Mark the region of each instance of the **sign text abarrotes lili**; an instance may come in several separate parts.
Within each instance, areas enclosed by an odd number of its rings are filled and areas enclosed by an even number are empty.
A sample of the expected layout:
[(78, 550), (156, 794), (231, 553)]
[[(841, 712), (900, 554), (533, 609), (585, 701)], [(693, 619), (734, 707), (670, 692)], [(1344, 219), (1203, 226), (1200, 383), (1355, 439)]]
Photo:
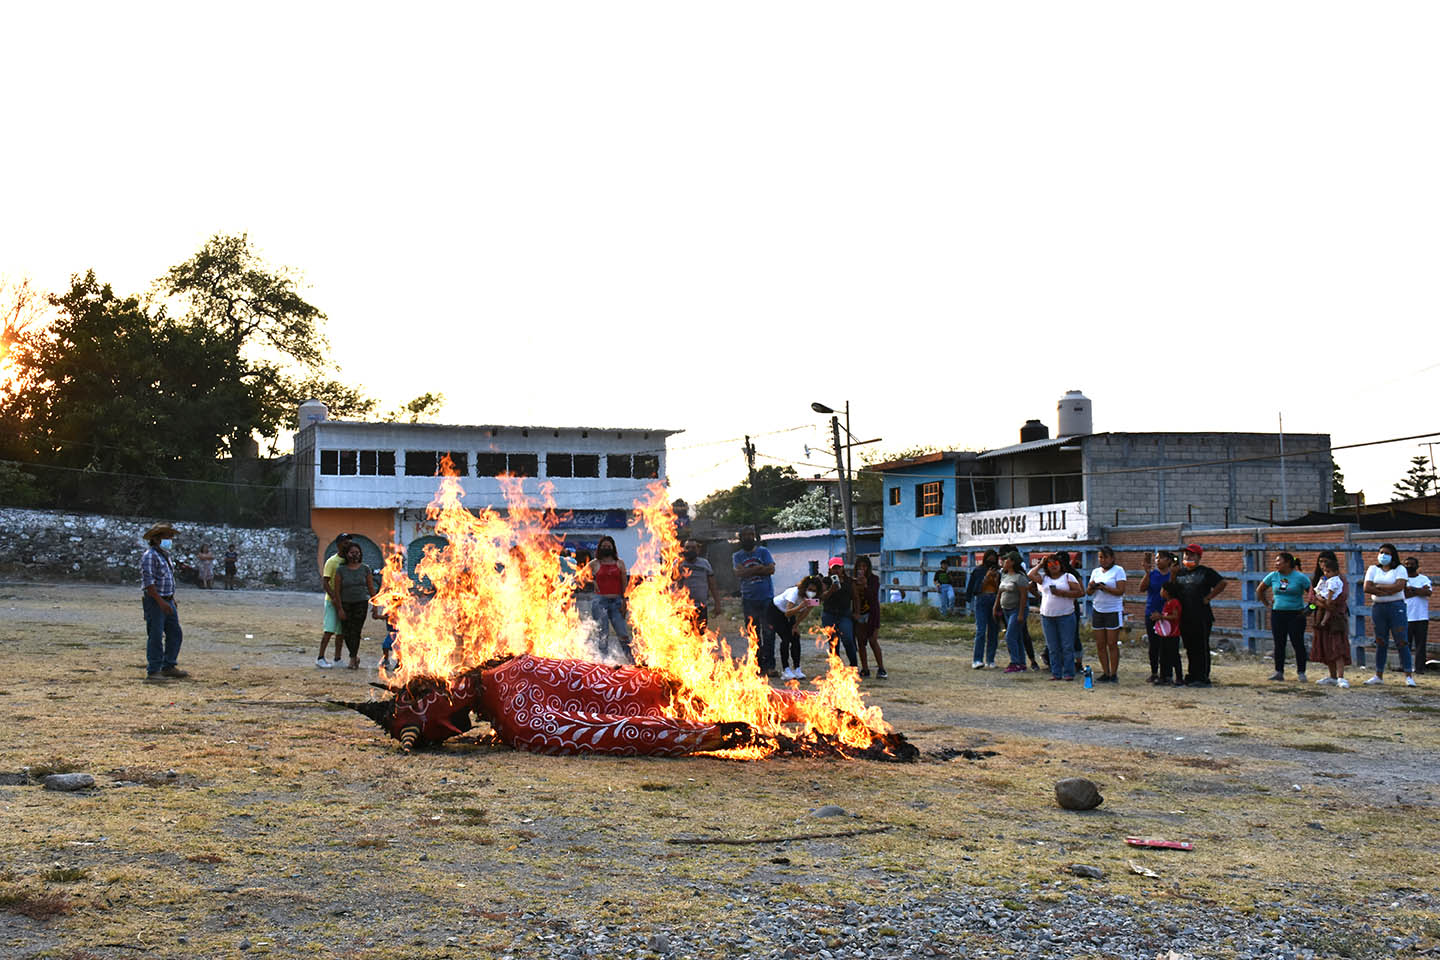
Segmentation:
[(1088, 521), (1085, 503), (1080, 501), (961, 514), (957, 516), (957, 545), (982, 545), (1030, 543), (1066, 540), (1082, 540), (1088, 536)]

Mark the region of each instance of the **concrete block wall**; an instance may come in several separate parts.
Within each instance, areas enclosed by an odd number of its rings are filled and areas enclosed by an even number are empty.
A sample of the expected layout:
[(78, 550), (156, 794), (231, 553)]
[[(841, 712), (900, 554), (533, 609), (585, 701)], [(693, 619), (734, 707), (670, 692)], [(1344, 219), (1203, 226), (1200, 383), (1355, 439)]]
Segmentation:
[[(139, 563), (146, 547), (142, 534), (159, 520), (6, 508), (0, 510), (0, 572), (25, 576), (135, 584), (139, 588)], [(319, 591), (321, 582), (314, 562), (317, 546), (315, 536), (309, 529), (281, 528), (241, 528), (180, 522), (174, 555), (177, 561), (194, 565), (194, 554), (207, 542), (216, 556), (216, 582), (223, 580), (223, 555), (229, 543), (235, 542), (239, 556), (238, 578), (246, 588), (273, 587)]]
[[(1279, 459), (1246, 459), (1278, 455), (1278, 437), (1270, 434), (1103, 434), (1084, 440), (1083, 451), (1091, 525), (1121, 525), (1177, 522), (1223, 526), (1228, 506), (1230, 526), (1253, 526), (1254, 518), (1268, 521), (1273, 497), (1276, 520), (1282, 519), (1281, 471)], [(1327, 508), (1332, 494), (1328, 435), (1286, 434), (1286, 451), (1322, 451), (1286, 459), (1284, 485), (1290, 517)]]

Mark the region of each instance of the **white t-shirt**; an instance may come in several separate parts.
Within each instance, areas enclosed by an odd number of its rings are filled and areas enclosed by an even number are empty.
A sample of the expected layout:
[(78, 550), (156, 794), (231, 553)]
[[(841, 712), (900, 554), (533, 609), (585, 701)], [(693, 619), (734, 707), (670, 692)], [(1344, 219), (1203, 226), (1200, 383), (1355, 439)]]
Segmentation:
[(1058, 578), (1052, 578), (1047, 574), (1043, 575), (1039, 588), (1041, 596), (1040, 611), (1042, 616), (1056, 617), (1074, 614), (1074, 598), (1058, 596), (1051, 593), (1050, 589), (1053, 585), (1057, 590), (1073, 589), (1079, 586), (1079, 582), (1072, 574), (1064, 573)]
[(1343, 586), (1342, 580), (1338, 575), (1326, 578), (1322, 578), (1314, 587), (1314, 591), (1318, 597), (1329, 600), (1338, 596)]
[(787, 612), (791, 608), (802, 601), (798, 586), (792, 586), (773, 598), (774, 605), (783, 613)]
[[(1126, 572), (1119, 564), (1114, 564), (1107, 570), (1097, 567), (1092, 570), (1089, 578), (1091, 583), (1097, 583), (1114, 588), (1127, 580)], [(1098, 589), (1091, 597), (1094, 611), (1100, 613), (1117, 613), (1123, 611), (1123, 596), (1116, 596)]]
[(889, 592), (889, 601), (896, 603), (900, 602), (904, 599), (902, 592), (899, 588), (891, 588)]
[[(1404, 566), (1396, 565), (1387, 571), (1382, 569), (1377, 565), (1371, 565), (1368, 569), (1365, 576), (1365, 582), (1388, 586), (1408, 579), (1408, 574)], [(1400, 602), (1405, 599), (1402, 591), (1398, 593), (1382, 596), (1372, 594), (1369, 598), (1372, 604), (1381, 603)]]
[[(1411, 622), (1429, 620), (1429, 597), (1425, 596), (1406, 597), (1407, 619)], [(1429, 577), (1423, 574), (1408, 578), (1407, 585), (1415, 589), (1431, 586), (1431, 581)]]

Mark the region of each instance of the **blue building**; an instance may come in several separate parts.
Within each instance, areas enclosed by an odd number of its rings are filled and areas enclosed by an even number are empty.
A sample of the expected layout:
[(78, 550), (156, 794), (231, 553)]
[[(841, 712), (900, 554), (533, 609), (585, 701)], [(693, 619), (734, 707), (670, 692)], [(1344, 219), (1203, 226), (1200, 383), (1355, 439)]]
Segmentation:
[[(974, 511), (975, 491), (972, 483), (978, 454), (967, 451), (944, 451), (936, 453), (872, 465), (869, 469), (881, 473), (883, 480), (882, 507), (883, 529), (880, 563), (883, 582), (888, 583), (896, 576), (906, 591), (906, 599), (913, 602), (938, 603), (936, 595), (921, 590), (933, 590), (933, 571), (943, 559), (961, 560), (962, 554), (956, 547), (957, 516)], [(922, 574), (921, 567), (930, 568)]]
[[(813, 572), (824, 573), (829, 559), (836, 556), (844, 557), (846, 549), (845, 531), (841, 528), (765, 533), (761, 542), (770, 552), (775, 562), (776, 570), (772, 580), (777, 592), (795, 584), (805, 576)], [(855, 530), (856, 556), (869, 556), (873, 566), (878, 567), (878, 558), (881, 548), (881, 529), (877, 527), (862, 527)], [(737, 542), (729, 545), (731, 551), (739, 548)]]

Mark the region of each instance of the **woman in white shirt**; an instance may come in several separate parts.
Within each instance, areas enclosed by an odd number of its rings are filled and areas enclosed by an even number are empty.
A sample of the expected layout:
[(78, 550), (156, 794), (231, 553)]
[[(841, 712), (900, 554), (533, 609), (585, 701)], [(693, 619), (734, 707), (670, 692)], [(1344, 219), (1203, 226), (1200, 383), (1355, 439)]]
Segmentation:
[(770, 623), (780, 640), (780, 650), (783, 667), (782, 678), (799, 680), (806, 678), (800, 666), (800, 642), (799, 625), (820, 603), (819, 596), (824, 584), (820, 577), (811, 575), (774, 597), (769, 611)]
[(1093, 597), (1093, 609), (1092, 626), (1102, 673), (1097, 682), (1118, 682), (1119, 645), (1120, 630), (1123, 624), (1123, 597), (1127, 584), (1126, 570), (1116, 563), (1113, 549), (1107, 545), (1100, 548), (1098, 554), (1098, 566), (1092, 570), (1086, 592)]
[(1315, 608), (1315, 614), (1312, 622), (1311, 659), (1328, 666), (1329, 676), (1318, 679), (1317, 684), (1349, 688), (1349, 683), (1344, 674), (1345, 668), (1351, 661), (1348, 627), (1349, 614), (1347, 585), (1339, 573), (1338, 560), (1333, 551), (1324, 550), (1319, 553), (1310, 598)]
[(1041, 596), (1040, 607), (1041, 621), (1049, 655), (1052, 680), (1074, 680), (1076, 621), (1074, 614), (1074, 601), (1084, 595), (1084, 591), (1075, 575), (1062, 571), (1060, 560), (1051, 554), (1029, 571), (1029, 578), (1037, 584)]
[(1405, 591), (1407, 584), (1407, 572), (1399, 561), (1398, 552), (1393, 544), (1385, 543), (1379, 549), (1376, 563), (1366, 570), (1363, 591), (1371, 599), (1373, 624), (1376, 638), (1376, 673), (1364, 684), (1373, 685), (1382, 684), (1390, 640), (1393, 638), (1398, 648), (1401, 666), (1405, 673), (1407, 686), (1416, 686), (1408, 640), (1408, 617), (1405, 602)]
[(1419, 559), (1413, 556), (1406, 559), (1407, 584), (1404, 594), (1406, 598), (1409, 643), (1415, 658), (1416, 673), (1427, 673), (1429, 602), (1432, 591), (1431, 578), (1419, 573)]

